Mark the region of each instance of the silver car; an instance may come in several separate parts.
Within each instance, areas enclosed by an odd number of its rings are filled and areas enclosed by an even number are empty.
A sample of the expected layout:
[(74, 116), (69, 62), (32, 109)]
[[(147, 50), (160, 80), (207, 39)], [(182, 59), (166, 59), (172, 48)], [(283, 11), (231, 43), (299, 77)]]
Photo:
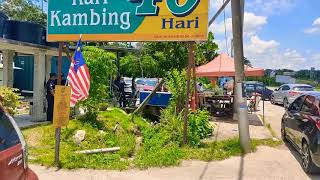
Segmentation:
[(285, 84), (281, 86), (279, 87), (281, 88), (276, 89), (271, 96), (271, 103), (274, 104), (282, 104), (285, 106), (283, 107), (288, 107), (288, 105), (292, 103), (298, 96), (306, 92), (314, 91), (314, 87), (311, 86), (306, 84)]

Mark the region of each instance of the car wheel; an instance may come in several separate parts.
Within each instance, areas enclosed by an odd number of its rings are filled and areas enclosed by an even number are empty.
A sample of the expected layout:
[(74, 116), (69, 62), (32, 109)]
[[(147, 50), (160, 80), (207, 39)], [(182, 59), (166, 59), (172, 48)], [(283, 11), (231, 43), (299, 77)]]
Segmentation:
[(284, 124), (282, 121), (281, 126), (281, 137), (284, 142), (288, 141), (287, 140), (286, 137), (286, 133)]
[(283, 101), (283, 105), (285, 108), (289, 106), (289, 103), (286, 97)]
[(274, 98), (274, 96), (271, 96), (270, 100), (271, 104), (274, 104), (272, 105), (276, 104)]
[(319, 168), (313, 163), (311, 156), (309, 147), (307, 143), (308, 142), (303, 142), (302, 149), (301, 157), (302, 159), (302, 166), (305, 172), (308, 173), (314, 173), (319, 172)]

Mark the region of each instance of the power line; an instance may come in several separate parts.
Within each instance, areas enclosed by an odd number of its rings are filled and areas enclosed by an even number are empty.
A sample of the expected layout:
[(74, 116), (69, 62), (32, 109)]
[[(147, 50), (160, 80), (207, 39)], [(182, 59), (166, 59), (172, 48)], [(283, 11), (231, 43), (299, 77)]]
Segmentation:
[(216, 19), (218, 17), (228, 4), (229, 4), (230, 0), (226, 0), (224, 3), (214, 16), (210, 19), (209, 24), (209, 28), (211, 26)]

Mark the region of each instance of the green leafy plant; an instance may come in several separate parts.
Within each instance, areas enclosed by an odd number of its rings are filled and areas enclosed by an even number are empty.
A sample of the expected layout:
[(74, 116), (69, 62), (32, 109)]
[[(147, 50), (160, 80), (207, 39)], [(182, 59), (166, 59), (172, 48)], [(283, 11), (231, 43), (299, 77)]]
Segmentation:
[(189, 129), (189, 144), (193, 146), (197, 146), (200, 145), (200, 140), (206, 138), (210, 135), (212, 135), (213, 129), (210, 124), (209, 122), (210, 116), (208, 111), (204, 110), (205, 111), (199, 110), (193, 113), (191, 113), (190, 112), (188, 125)]
[(106, 102), (106, 99), (110, 97), (110, 84), (111, 84), (110, 80), (114, 75), (116, 71), (116, 67), (114, 62), (116, 58), (115, 54), (107, 52), (102, 49), (96, 47), (88, 46), (83, 49), (83, 55), (85, 59), (89, 69), (90, 73), (90, 87), (89, 98), (81, 104), (89, 111), (97, 111), (100, 107), (96, 105), (100, 103)]
[(196, 65), (202, 65), (207, 63), (214, 59), (218, 54), (217, 55), (218, 46), (214, 41), (214, 36), (212, 32), (209, 32), (208, 36), (208, 40), (197, 44), (196, 47), (196, 52), (195, 50), (196, 58)]
[(172, 97), (170, 103), (173, 108), (175, 108), (175, 114), (178, 114), (182, 112), (185, 106), (186, 97), (186, 93), (187, 87), (186, 89), (187, 84), (186, 73), (183, 69), (183, 71), (180, 71), (176, 69), (173, 70), (167, 74), (166, 79), (166, 83), (168, 90), (172, 93)]
[(18, 89), (10, 88), (11, 87), (6, 87), (2, 86), (1, 88), (0, 86), (0, 96), (2, 97), (2, 101), (1, 102), (3, 106), (8, 113), (12, 115), (15, 115), (17, 106), (19, 106), (20, 102), (19, 99), (21, 98), (17, 92), (18, 92)]

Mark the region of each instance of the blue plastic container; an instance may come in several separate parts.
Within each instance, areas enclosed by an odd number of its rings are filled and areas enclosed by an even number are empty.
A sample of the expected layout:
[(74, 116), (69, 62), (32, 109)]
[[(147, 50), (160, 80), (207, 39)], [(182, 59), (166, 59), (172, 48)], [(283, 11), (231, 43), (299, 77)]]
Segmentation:
[(3, 38), (8, 39), (37, 44), (44, 45), (43, 33), (44, 27), (38, 24), (29, 22), (22, 21), (8, 20), (5, 23), (4, 27)]
[(42, 44), (48, 46), (58, 48), (59, 47), (59, 43), (57, 42), (47, 42), (47, 31), (45, 28), (43, 31), (42, 37), (43, 41)]
[[(169, 92), (157, 92), (151, 99), (147, 105), (154, 106), (163, 107), (167, 107), (169, 104), (170, 100), (172, 96), (173, 95)], [(151, 92), (149, 91), (141, 91), (140, 94), (140, 102), (142, 103), (147, 97)]]

